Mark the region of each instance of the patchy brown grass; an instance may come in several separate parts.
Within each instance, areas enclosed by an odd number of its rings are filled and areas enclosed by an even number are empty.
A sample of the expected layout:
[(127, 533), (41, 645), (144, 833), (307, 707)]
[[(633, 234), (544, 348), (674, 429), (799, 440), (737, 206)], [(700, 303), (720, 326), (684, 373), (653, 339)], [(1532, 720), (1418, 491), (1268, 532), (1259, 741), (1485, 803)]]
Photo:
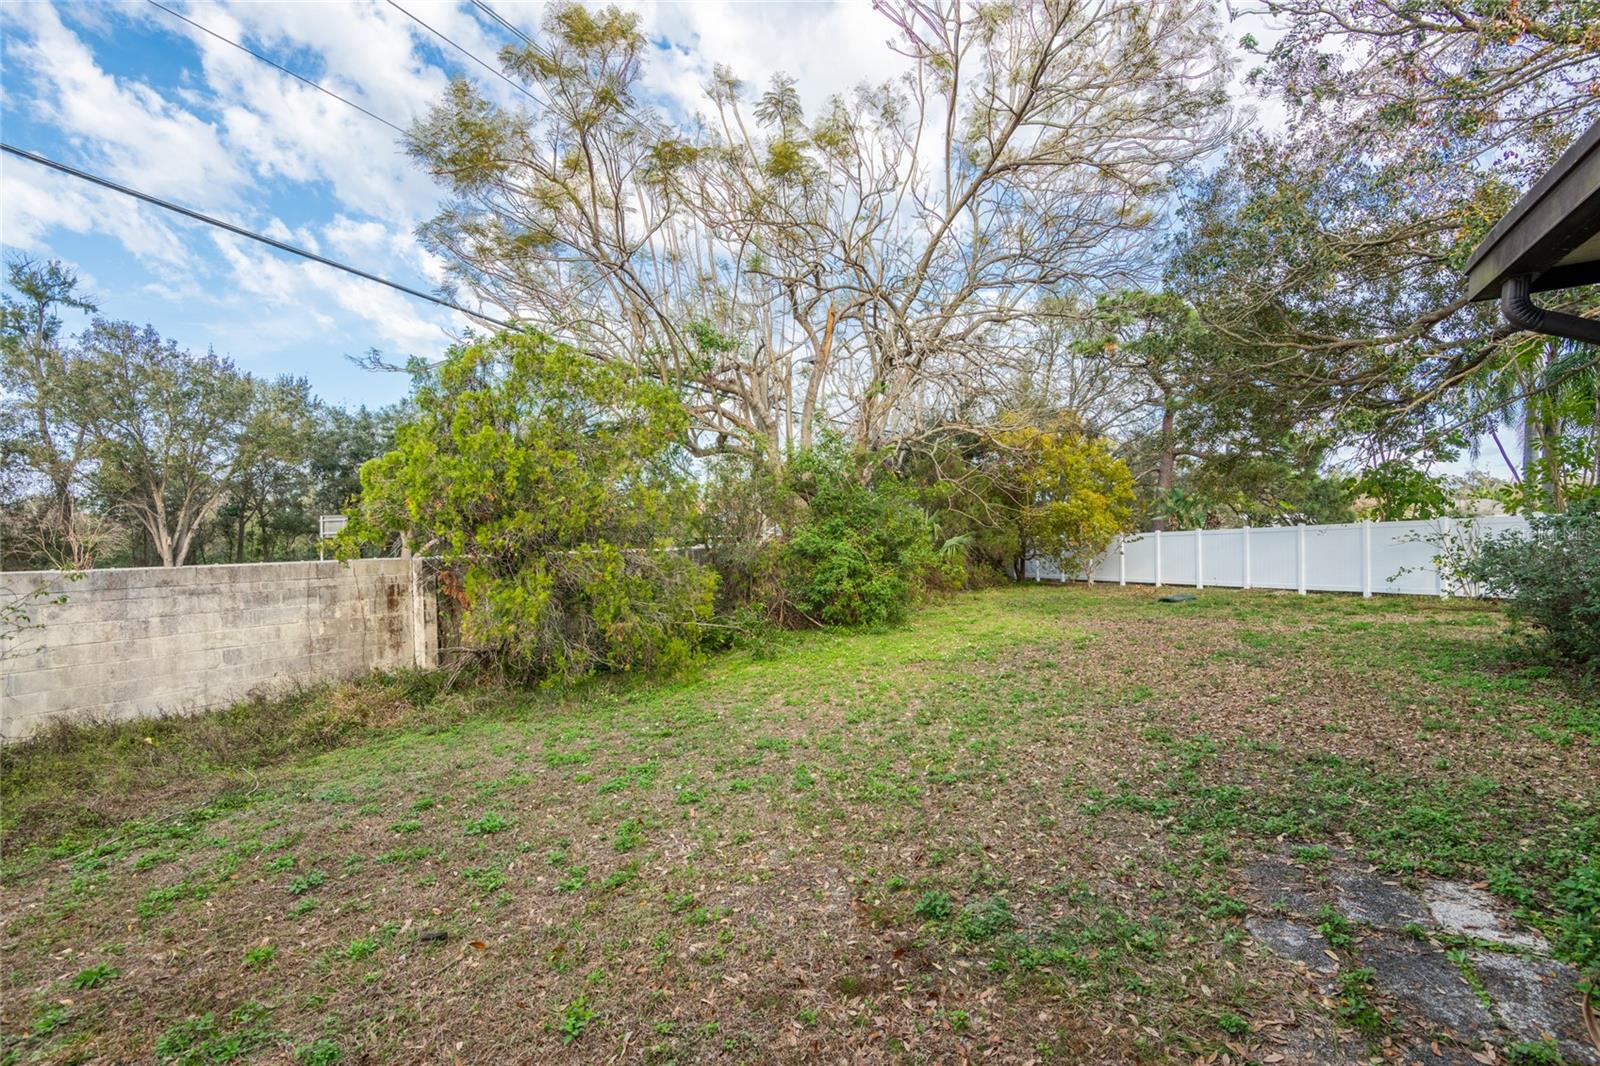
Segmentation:
[[(1600, 818), (1600, 713), (1582, 691), (1504, 661), (1501, 616), (1478, 605), (1207, 591), (1197, 604), (1160, 605), (1151, 589), (1019, 588), (955, 597), (893, 633), (795, 636), (768, 659), (731, 653), (686, 682), (596, 685), (559, 695), (482, 690), (440, 696), (413, 678), (302, 696), (297, 710), (269, 704), (208, 724), (168, 722), (154, 756), (129, 725), (63, 736), (8, 754), (6, 796), (25, 796), (26, 847), (8, 843), (4, 880), (5, 1052), (21, 1061), (813, 1061), (1034, 1061), (1293, 1060), (1405, 1034), (1416, 1023), (1391, 1010), (1387, 1038), (1347, 1032), (1305, 974), (1248, 943), (1237, 869), (1285, 840), (1350, 846), (1401, 877), (1463, 872), (1487, 881), (1562, 944), (1567, 914), (1552, 887), (1593, 854)], [(93, 818), (61, 813), (86, 800)]]

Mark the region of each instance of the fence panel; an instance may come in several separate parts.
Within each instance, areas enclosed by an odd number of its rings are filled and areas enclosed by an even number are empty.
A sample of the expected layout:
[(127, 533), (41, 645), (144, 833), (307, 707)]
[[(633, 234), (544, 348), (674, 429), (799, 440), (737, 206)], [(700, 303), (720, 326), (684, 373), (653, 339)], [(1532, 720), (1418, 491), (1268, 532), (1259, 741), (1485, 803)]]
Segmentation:
[(1437, 595), (1447, 591), (1434, 563), (1434, 557), (1438, 550), (1432, 540), (1447, 533), (1453, 536), (1455, 532), (1453, 520), (1442, 520), (1383, 523), (1375, 524), (1373, 530), (1373, 569), (1374, 591), (1408, 594)]
[(1121, 566), (1125, 557), (1116, 551), (1108, 551), (1098, 559), (1096, 565), (1093, 569), (1093, 581), (1118, 583), (1122, 578)]
[(1274, 589), (1297, 589), (1299, 584), (1300, 531), (1298, 527), (1264, 527), (1250, 531), (1251, 563), (1251, 587)]
[(1203, 583), (1208, 586), (1243, 587), (1244, 567), (1244, 533), (1242, 529), (1204, 530), (1201, 535), (1202, 539)]
[[(1088, 569), (1094, 581), (1196, 587), (1204, 586), (1384, 594), (1444, 595), (1453, 592), (1452, 583), (1440, 574), (1434, 560), (1446, 542), (1469, 548), (1491, 534), (1527, 531), (1527, 522), (1522, 516), (1492, 516), (1483, 518), (1227, 529), (1133, 534), (1120, 538)], [(1051, 560), (1029, 561), (1026, 576), (1040, 580), (1081, 580), (1085, 574), (1063, 575)]]
[(1304, 527), (1306, 588), (1321, 591), (1363, 592), (1363, 529), (1361, 523)]
[(1153, 533), (1125, 538), (1123, 544), (1127, 557), (1126, 582), (1131, 583), (1156, 583), (1155, 550), (1158, 538)]

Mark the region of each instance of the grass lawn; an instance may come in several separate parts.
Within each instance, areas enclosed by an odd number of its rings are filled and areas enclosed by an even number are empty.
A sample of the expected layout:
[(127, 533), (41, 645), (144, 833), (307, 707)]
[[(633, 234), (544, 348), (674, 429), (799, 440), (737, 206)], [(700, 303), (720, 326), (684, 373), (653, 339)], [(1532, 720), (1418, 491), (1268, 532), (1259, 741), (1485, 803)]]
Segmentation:
[(1378, 1048), (1413, 1024), (1376, 997), (1365, 1014), (1249, 939), (1239, 871), (1255, 857), (1296, 847), (1308, 863), (1347, 848), (1405, 884), (1444, 874), (1482, 883), (1591, 974), (1600, 966), (1600, 708), (1592, 690), (1510, 663), (1502, 615), (1475, 603), (1206, 590), (1196, 603), (1160, 604), (1151, 588), (1017, 587), (942, 600), (890, 633), (790, 635), (765, 652), (718, 655), (693, 678), (667, 684), (610, 680), (563, 693), (457, 688), (416, 677), (350, 685), (190, 722), (139, 723), (63, 735), (6, 753), (3, 924), (5, 1062), (226, 1062), (851, 1061), (1292, 1059), (1298, 1033)]

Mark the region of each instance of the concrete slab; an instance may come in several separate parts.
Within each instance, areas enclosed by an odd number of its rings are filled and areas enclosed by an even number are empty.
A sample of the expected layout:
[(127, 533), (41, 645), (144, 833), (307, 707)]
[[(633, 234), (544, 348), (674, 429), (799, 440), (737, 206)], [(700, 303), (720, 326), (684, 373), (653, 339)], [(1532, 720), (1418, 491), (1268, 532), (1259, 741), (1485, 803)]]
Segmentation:
[(1398, 931), (1410, 924), (1423, 924), (1430, 922), (1430, 912), (1426, 903), (1416, 895), (1403, 887), (1385, 881), (1374, 871), (1341, 866), (1332, 872), (1331, 879), (1337, 893), (1336, 906), (1349, 919), (1384, 930)]
[(1265, 910), (1280, 911), (1289, 915), (1308, 916), (1314, 914), (1330, 897), (1309, 884), (1305, 870), (1284, 859), (1275, 857), (1267, 857), (1249, 863), (1242, 871), (1248, 895)]
[(1535, 1041), (1554, 1038), (1566, 1062), (1578, 1066), (1600, 1066), (1600, 1053), (1588, 1038), (1578, 990), (1578, 972), (1572, 967), (1554, 960), (1531, 958), (1494, 952), (1478, 951), (1469, 954), (1469, 961), (1493, 1000), (1501, 1020), (1519, 1039)]
[(1362, 940), (1358, 948), (1362, 962), (1375, 971), (1374, 984), (1406, 1010), (1442, 1033), (1467, 1043), (1477, 1043), (1496, 1034), (1496, 1021), (1458, 968), (1437, 949), (1403, 938), (1386, 934), (1375, 934)]
[(1439, 881), (1431, 884), (1423, 891), (1434, 921), (1447, 931), (1485, 941), (1545, 953), (1549, 952), (1549, 943), (1536, 932), (1519, 927), (1505, 913), (1494, 897), (1487, 892), (1459, 882)]
[(1281, 918), (1249, 916), (1244, 924), (1252, 937), (1265, 948), (1282, 957), (1305, 964), (1312, 971), (1329, 975), (1339, 969), (1339, 963), (1326, 954), (1327, 944), (1310, 925)]

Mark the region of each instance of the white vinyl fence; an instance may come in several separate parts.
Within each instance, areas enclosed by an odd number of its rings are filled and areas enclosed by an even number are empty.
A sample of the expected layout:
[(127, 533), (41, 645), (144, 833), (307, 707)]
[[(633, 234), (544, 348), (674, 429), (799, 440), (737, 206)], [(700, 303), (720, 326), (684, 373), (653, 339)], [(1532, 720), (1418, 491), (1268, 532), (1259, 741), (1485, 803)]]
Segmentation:
[(1471, 544), (1496, 533), (1528, 530), (1522, 516), (1493, 516), (1480, 518), (1244, 528), (1143, 533), (1119, 537), (1086, 573), (1064, 575), (1052, 560), (1029, 560), (1025, 574), (1035, 580), (1077, 580), (1195, 587), (1255, 588), (1376, 594), (1448, 595), (1460, 592), (1448, 575), (1441, 575), (1435, 561), (1446, 541)]

